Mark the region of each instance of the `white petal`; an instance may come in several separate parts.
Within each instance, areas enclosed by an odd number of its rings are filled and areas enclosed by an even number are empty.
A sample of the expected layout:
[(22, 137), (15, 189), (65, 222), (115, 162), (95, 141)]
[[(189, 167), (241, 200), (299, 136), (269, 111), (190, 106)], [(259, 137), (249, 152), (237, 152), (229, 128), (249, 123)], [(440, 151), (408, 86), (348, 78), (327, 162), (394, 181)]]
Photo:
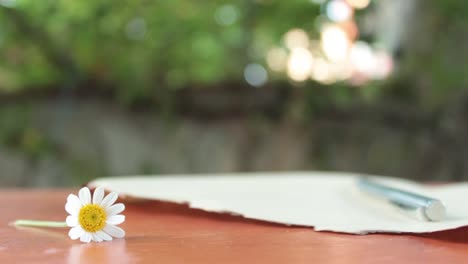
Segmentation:
[(112, 216), (112, 215), (116, 215), (124, 211), (125, 209), (125, 205), (121, 203), (120, 203), (113, 205), (107, 208), (106, 211), (107, 215)]
[(78, 226), (71, 228), (68, 234), (71, 239), (74, 240), (75, 240), (80, 237), (84, 234), (84, 230), (79, 226)]
[(105, 197), (101, 203), (101, 206), (105, 208), (109, 207), (117, 200), (118, 196), (119, 195), (115, 192), (111, 192)]
[(79, 197), (82, 204), (83, 205), (90, 204), (91, 202), (91, 195), (90, 190), (86, 187), (84, 187), (80, 189), (79, 193)]
[(92, 237), (90, 233), (86, 232), (85, 232), (81, 235), (80, 240), (82, 242), (89, 243), (91, 241)]
[(116, 226), (110, 224), (106, 224), (106, 225), (103, 230), (105, 232), (109, 235), (113, 237), (120, 238), (124, 237), (125, 235), (125, 231), (122, 229)]
[(69, 203), (66, 203), (65, 208), (66, 212), (67, 212), (71, 215), (77, 216), (79, 212), (79, 209), (77, 209)]
[(67, 198), (67, 202), (65, 206), (65, 209), (69, 214), (74, 215), (78, 215), (78, 213), (82, 205), (81, 206), (81, 202), (79, 199), (76, 195), (70, 194)]
[(102, 231), (97, 231), (96, 234), (97, 235), (101, 238), (106, 241), (111, 241), (112, 239), (112, 237), (106, 233)]
[(115, 215), (108, 217), (108, 218), (106, 222), (107, 224), (116, 225), (123, 223), (125, 220), (125, 216), (123, 215)]
[(102, 242), (103, 240), (103, 239), (99, 237), (96, 233), (91, 233), (92, 239), (93, 241), (98, 242)]
[(78, 217), (74, 215), (69, 215), (71, 216), (67, 216), (66, 221), (67, 226), (72, 227), (78, 226), (78, 224), (79, 226)]
[(104, 189), (101, 187), (97, 187), (94, 192), (93, 197), (93, 204), (99, 204), (101, 203), (104, 196)]
[(79, 198), (77, 198), (79, 197), (73, 194), (69, 194), (67, 198), (67, 202), (72, 204), (72, 205), (77, 207), (81, 207), (81, 202)]

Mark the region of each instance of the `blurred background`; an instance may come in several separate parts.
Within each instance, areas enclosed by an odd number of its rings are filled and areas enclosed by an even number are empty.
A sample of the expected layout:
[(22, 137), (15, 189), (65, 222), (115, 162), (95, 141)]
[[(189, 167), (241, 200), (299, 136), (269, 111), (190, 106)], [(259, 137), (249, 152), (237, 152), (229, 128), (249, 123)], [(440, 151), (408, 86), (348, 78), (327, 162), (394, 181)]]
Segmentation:
[(450, 181), (467, 179), (468, 137), (468, 2), (460, 0), (279, 0), (207, 1), (179, 0), (72, 1), (0, 0), (0, 186), (76, 186), (96, 177), (144, 174), (210, 173), (248, 171), (335, 170), (379, 174), (425, 181), (437, 180)]

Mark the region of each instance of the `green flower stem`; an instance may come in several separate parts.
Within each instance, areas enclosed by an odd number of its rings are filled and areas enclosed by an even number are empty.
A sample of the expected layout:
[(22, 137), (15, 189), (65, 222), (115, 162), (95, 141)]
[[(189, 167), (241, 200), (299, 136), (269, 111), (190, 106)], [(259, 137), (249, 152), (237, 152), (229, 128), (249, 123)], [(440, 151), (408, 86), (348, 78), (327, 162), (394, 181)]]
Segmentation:
[(67, 227), (66, 222), (56, 221), (49, 221), (31, 220), (27, 220), (19, 219), (21, 220), (16, 220), (13, 224), (16, 226), (21, 226), (40, 227), (54, 227), (58, 228)]

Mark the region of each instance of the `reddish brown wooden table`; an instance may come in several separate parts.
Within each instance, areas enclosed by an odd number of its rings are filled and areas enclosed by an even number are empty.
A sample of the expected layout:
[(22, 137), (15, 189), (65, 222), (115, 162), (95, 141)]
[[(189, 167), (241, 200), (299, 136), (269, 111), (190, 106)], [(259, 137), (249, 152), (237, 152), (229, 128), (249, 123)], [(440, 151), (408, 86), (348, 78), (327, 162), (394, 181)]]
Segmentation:
[(213, 214), (191, 210), (186, 207), (154, 202), (127, 203), (127, 220), (122, 226), (127, 232), (127, 238), (104, 243), (83, 244), (69, 239), (67, 235), (68, 229), (14, 228), (7, 223), (19, 218), (55, 220), (62, 220), (67, 216), (63, 208), (67, 194), (78, 190), (2, 190), (0, 194), (0, 263), (194, 263), (377, 263), (468, 263), (468, 232), (467, 228), (421, 236), (413, 235), (374, 235), (358, 236), (314, 231), (310, 228), (288, 227), (243, 219), (239, 217)]

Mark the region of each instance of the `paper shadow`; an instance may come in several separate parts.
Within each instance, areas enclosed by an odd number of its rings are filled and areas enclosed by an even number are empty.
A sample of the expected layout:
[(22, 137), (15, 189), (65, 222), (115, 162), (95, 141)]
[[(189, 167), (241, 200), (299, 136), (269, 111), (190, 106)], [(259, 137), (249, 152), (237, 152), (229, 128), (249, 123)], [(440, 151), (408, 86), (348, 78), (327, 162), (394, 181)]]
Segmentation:
[[(302, 228), (306, 228), (312, 231), (312, 227), (296, 225), (288, 225), (279, 223), (275, 223), (259, 220), (246, 218), (241, 215), (230, 212), (210, 212), (199, 209), (190, 208), (188, 204), (180, 204), (168, 202), (143, 200), (126, 200), (127, 210), (145, 214), (172, 215), (183, 216), (189, 218), (202, 218), (226, 222), (232, 222), (250, 224), (274, 227)], [(366, 236), (382, 235), (395, 236), (409, 236), (417, 238), (431, 239), (441, 241), (463, 244), (468, 244), (468, 227), (462, 227), (456, 229), (420, 234), (409, 233), (405, 234), (385, 233), (376, 233), (365, 235)], [(339, 233), (339, 234), (349, 236), (356, 236), (355, 234)], [(338, 234), (335, 232), (320, 232), (325, 234), (328, 233)]]
[(468, 244), (468, 227), (460, 227), (460, 228), (449, 230), (433, 232), (433, 233), (416, 234), (412, 234), (412, 236), (425, 238), (455, 243), (464, 244)]
[(191, 218), (202, 218), (226, 222), (233, 222), (262, 225), (265, 226), (290, 227), (300, 227), (304, 228), (304, 226), (289, 225), (278, 223), (274, 223), (266, 221), (246, 218), (239, 214), (231, 212), (212, 212), (201, 210), (203, 209), (190, 208), (188, 204), (181, 204), (169, 202), (142, 200), (135, 200), (130, 202), (126, 201), (127, 211), (133, 211), (143, 213), (149, 213), (161, 215), (174, 215), (183, 216)]

